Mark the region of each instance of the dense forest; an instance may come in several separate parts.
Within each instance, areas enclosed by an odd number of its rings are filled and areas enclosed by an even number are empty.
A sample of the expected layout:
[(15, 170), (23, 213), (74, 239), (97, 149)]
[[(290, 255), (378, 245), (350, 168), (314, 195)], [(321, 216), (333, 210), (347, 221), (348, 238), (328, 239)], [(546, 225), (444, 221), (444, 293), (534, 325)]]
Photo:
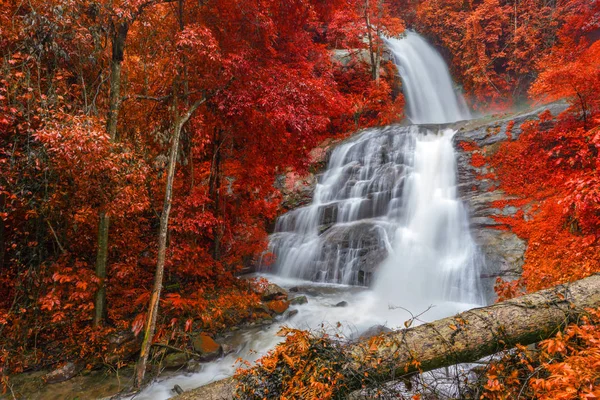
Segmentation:
[[(386, 54), (383, 36), (399, 36), (408, 28), (425, 35), (442, 53), (471, 108), (483, 116), (565, 99), (570, 107), (558, 116), (545, 113), (524, 126), (518, 140), (505, 141), (493, 154), (473, 148), (472, 163), (489, 163), (491, 173), (511, 199), (503, 203), (527, 209), (512, 216), (500, 217), (503, 226), (528, 241), (521, 280), (497, 283), (500, 301), (600, 273), (600, 40), (600, 2), (593, 0), (227, 0), (5, 1), (0, 7), (0, 45), (2, 76), (0, 86), (0, 381), (6, 393), (14, 375), (83, 359), (82, 369), (120, 368), (137, 363), (135, 386), (142, 387), (157, 342), (181, 349), (189, 344), (192, 331), (212, 334), (255, 317), (266, 281), (237, 279), (263, 258), (274, 219), (284, 211), (276, 177), (291, 171), (301, 174), (310, 169), (310, 152), (326, 139), (343, 139), (359, 129), (402, 121), (405, 103), (395, 65)], [(483, 371), (481, 399), (523, 398), (566, 399), (600, 397), (600, 314), (592, 309), (587, 316), (539, 345), (536, 353), (521, 346)], [(328, 339), (291, 329), (286, 340), (256, 368), (241, 374), (240, 398), (341, 399), (347, 385), (338, 360), (313, 358), (329, 345)], [(268, 394), (258, 382), (275, 373), (280, 377)]]

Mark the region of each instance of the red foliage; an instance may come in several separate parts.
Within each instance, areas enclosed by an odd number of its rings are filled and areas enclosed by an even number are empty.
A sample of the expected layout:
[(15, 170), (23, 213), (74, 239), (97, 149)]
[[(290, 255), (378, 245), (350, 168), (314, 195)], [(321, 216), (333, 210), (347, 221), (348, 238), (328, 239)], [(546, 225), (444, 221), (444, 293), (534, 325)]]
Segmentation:
[[(206, 99), (184, 127), (179, 151), (161, 312), (154, 340), (169, 340), (184, 346), (190, 330), (217, 331), (252, 317), (253, 306), (260, 300), (251, 285), (235, 277), (265, 251), (267, 228), (279, 211), (280, 194), (273, 186), (276, 175), (291, 168), (301, 172), (307, 168), (309, 151), (328, 136), (343, 135), (357, 128), (400, 120), (404, 103), (393, 64), (383, 61), (376, 82), (366, 57), (353, 53), (348, 63), (331, 58), (331, 49), (350, 49), (381, 54), (379, 33), (396, 34), (404, 28), (400, 20), (392, 15), (389, 1), (359, 2), (296, 0), (286, 2), (229, 0), (182, 3), (182, 10), (168, 2), (142, 0), (90, 3), (35, 0), (6, 4), (0, 11), (0, 51), (3, 76), (0, 82), (0, 376), (68, 359), (85, 358), (91, 364), (105, 359), (109, 335), (119, 330), (141, 331), (156, 259), (157, 228), (164, 187), (166, 159), (175, 118), (197, 100)], [(93, 300), (100, 281), (94, 274), (98, 235), (98, 214), (110, 215), (106, 288), (108, 316), (103, 327), (92, 327)], [(121, 66), (117, 134), (111, 139), (106, 129), (115, 61)], [(124, 51), (114, 46), (116, 37), (124, 34)], [(376, 37), (373, 47), (363, 43), (369, 32)]]
[[(414, 24), (419, 31), (429, 35), (438, 44), (446, 48), (451, 56), (451, 66), (454, 74), (463, 85), (466, 92), (472, 96), (471, 101), (475, 108), (503, 108), (523, 99), (536, 75), (536, 71), (545, 69), (543, 63), (550, 65), (548, 55), (556, 50), (554, 45), (559, 37), (571, 37), (570, 43), (565, 43), (566, 54), (573, 53), (573, 45), (598, 28), (599, 21), (598, 14), (598, 1), (578, 0), (549, 2), (544, 0), (475, 0), (471, 1), (453, 0), (424, 0), (417, 7)], [(558, 68), (564, 68), (568, 65), (563, 62), (554, 65)]]

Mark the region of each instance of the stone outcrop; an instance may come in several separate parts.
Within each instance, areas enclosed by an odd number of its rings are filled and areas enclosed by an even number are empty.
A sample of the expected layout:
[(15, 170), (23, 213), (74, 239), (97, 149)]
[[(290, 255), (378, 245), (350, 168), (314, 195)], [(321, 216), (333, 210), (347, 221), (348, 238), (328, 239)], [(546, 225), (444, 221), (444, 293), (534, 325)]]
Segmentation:
[[(538, 115), (547, 110), (555, 116), (566, 110), (567, 103), (557, 102), (539, 108), (535, 110), (516, 114), (510, 114), (497, 118), (488, 117), (451, 125), (450, 127), (457, 130), (454, 140), (456, 145), (459, 188), (459, 192), (469, 211), (471, 230), (474, 239), (479, 246), (485, 258), (485, 263), (482, 275), (484, 290), (490, 302), (496, 297), (493, 290), (496, 279), (513, 280), (520, 276), (524, 262), (524, 254), (527, 246), (526, 242), (495, 220), (494, 216), (509, 216), (517, 213), (518, 209), (511, 206), (496, 209), (495, 204), (510, 199), (503, 191), (495, 189), (499, 183), (490, 178), (489, 172), (493, 172), (488, 165), (473, 166), (472, 158), (474, 151), (486, 156), (495, 153), (501, 143), (508, 140), (516, 140), (522, 132), (522, 127), (525, 122), (538, 120)], [(464, 147), (463, 143), (470, 144)]]

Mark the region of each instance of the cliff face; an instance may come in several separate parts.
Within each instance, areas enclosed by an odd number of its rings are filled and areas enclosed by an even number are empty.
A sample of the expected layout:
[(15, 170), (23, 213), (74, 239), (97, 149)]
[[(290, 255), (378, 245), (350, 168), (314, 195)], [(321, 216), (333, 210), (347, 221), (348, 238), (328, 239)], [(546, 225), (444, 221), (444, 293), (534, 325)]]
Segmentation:
[[(493, 302), (496, 296), (493, 289), (496, 279), (513, 280), (520, 276), (527, 244), (515, 234), (494, 219), (494, 216), (508, 216), (516, 214), (519, 210), (514, 207), (508, 206), (501, 209), (496, 207), (497, 203), (509, 198), (500, 190), (496, 189), (499, 184), (489, 177), (492, 171), (485, 161), (485, 157), (495, 152), (503, 141), (518, 139), (523, 124), (528, 121), (536, 120), (541, 112), (548, 110), (555, 116), (566, 109), (567, 105), (563, 103), (555, 103), (532, 111), (501, 116), (484, 117), (469, 121), (446, 125), (438, 125), (428, 127), (433, 129), (448, 128), (457, 130), (454, 140), (457, 158), (459, 193), (469, 212), (471, 232), (485, 259), (485, 264), (482, 273), (482, 281), (488, 302)], [(349, 252), (356, 243), (361, 243), (361, 252), (356, 270), (359, 284), (369, 285), (377, 271), (379, 264), (388, 256), (387, 248), (380, 246), (379, 230), (375, 229), (371, 215), (365, 215), (365, 221), (351, 225), (332, 225), (336, 220), (336, 209), (324, 207), (321, 213), (319, 231), (323, 237), (324, 247), (323, 254), (328, 255), (327, 248), (336, 253), (338, 257), (325, 257), (321, 264), (329, 260), (339, 261), (339, 254), (345, 254), (345, 246)], [(325, 168), (331, 151), (339, 143), (327, 142), (314, 151), (312, 173), (302, 177), (291, 174), (281, 177), (279, 184), (284, 197), (284, 207), (291, 209), (309, 204), (321, 171)], [(321, 265), (320, 268), (326, 270), (332, 266)]]
[(494, 219), (493, 216), (509, 216), (519, 212), (517, 208), (509, 206), (502, 209), (496, 208), (494, 203), (509, 199), (502, 190), (495, 189), (499, 184), (488, 176), (492, 171), (481, 156), (487, 156), (495, 153), (502, 142), (509, 140), (517, 140), (522, 131), (521, 127), (525, 122), (538, 120), (538, 115), (548, 109), (553, 115), (558, 115), (569, 106), (565, 103), (553, 103), (535, 110), (516, 114), (511, 114), (498, 118), (483, 118), (456, 124), (450, 127), (457, 130), (454, 140), (456, 145), (459, 181), (459, 192), (469, 211), (471, 230), (473, 236), (485, 257), (486, 262), (482, 275), (482, 281), (488, 294), (488, 301), (492, 301), (496, 298), (493, 289), (495, 280), (499, 277), (505, 280), (513, 280), (518, 278), (522, 272), (523, 258), (527, 243)]

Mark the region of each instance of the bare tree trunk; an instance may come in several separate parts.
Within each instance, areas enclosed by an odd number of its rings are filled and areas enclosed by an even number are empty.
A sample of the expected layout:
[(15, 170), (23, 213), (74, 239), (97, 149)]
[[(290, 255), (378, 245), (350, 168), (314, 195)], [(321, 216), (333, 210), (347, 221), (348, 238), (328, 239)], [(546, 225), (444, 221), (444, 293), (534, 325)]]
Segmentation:
[[(172, 202), (172, 192), (180, 138), (182, 129), (185, 124), (190, 118), (195, 111), (206, 99), (202, 99), (193, 104), (189, 110), (181, 117), (176, 116), (173, 136), (169, 156), (166, 187), (163, 205), (163, 209), (160, 220), (158, 254), (153, 289), (151, 294), (141, 351), (137, 365), (134, 386), (139, 389), (143, 382), (147, 362), (155, 331), (163, 279), (166, 254), (169, 215)], [(177, 109), (177, 103), (174, 108)]]
[[(5, 225), (4, 221), (0, 217), (0, 272), (3, 268), (6, 254), (5, 251), (6, 251), (5, 246), (6, 248), (5, 239)], [(4, 211), (6, 195), (2, 194), (0, 196), (0, 210)]]
[[(213, 159), (211, 165), (211, 172), (209, 180), (209, 196), (213, 202), (214, 212), (214, 216), (218, 219), (221, 211), (220, 206), (220, 192), (219, 192), (221, 184), (221, 166), (222, 158), (221, 149), (223, 142), (221, 130), (216, 128), (213, 139)], [(213, 245), (213, 257), (215, 261), (220, 259), (221, 248), (220, 243), (223, 235), (221, 226), (219, 225), (215, 230)]]
[(371, 71), (373, 80), (377, 80), (377, 75), (375, 55), (375, 49), (372, 35), (371, 31), (370, 14), (370, 4), (369, 0), (366, 0), (365, 7), (365, 11), (364, 15), (367, 31), (368, 42), (369, 46), (369, 50), (371, 62)]
[[(128, 23), (124, 22), (114, 27), (112, 39), (112, 50), (111, 65), (110, 86), (109, 109), (107, 119), (107, 131), (112, 141), (116, 141), (117, 137), (117, 126), (118, 118), (121, 102), (121, 71), (124, 54), (125, 43), (129, 27)], [(99, 326), (105, 318), (106, 314), (106, 288), (105, 284), (108, 255), (108, 243), (110, 220), (110, 216), (103, 211), (99, 216), (98, 236), (96, 264), (96, 275), (100, 282), (95, 298), (94, 326)]]

